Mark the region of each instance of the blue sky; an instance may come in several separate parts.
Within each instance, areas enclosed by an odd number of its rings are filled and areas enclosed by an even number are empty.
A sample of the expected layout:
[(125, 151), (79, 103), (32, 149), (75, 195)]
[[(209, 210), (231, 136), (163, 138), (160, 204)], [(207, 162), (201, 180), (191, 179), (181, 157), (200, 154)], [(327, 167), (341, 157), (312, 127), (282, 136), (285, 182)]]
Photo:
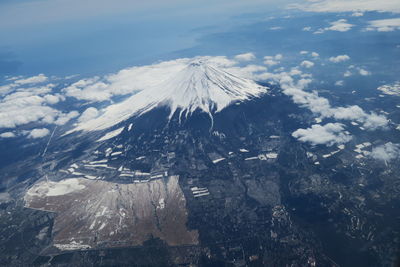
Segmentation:
[(211, 31), (221, 31), (244, 23), (252, 17), (234, 18), (236, 16), (257, 11), (269, 12), (285, 6), (286, 2), (278, 1), (209, 1), (168, 1), (168, 5), (163, 1), (127, 1), (123, 0), (111, 1), (95, 1), (36, 0), (32, 1), (8, 1), (0, 3), (0, 70), (1, 74), (23, 74), (28, 75), (43, 72), (50, 74), (63, 75), (82, 73), (86, 74), (111, 71), (131, 65), (148, 63), (163, 59), (165, 55), (174, 51), (194, 46), (198, 37), (204, 30)]

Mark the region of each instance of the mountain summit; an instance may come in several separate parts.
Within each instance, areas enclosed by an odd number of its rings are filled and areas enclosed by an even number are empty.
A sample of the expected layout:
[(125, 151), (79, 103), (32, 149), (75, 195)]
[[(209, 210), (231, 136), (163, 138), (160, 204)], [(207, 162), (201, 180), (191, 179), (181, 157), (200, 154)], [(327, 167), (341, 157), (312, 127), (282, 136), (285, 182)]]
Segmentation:
[(208, 113), (211, 118), (213, 113), (218, 112), (234, 102), (248, 100), (266, 93), (267, 88), (258, 84), (253, 81), (235, 76), (211, 64), (205, 60), (197, 59), (188, 63), (188, 65), (181, 70), (175, 73), (171, 73), (171, 76), (155, 86), (144, 88), (138, 93), (119, 103), (111, 105), (103, 109), (102, 113), (99, 117), (83, 123), (79, 123), (73, 131), (77, 131), (81, 130), (85, 131), (102, 130), (113, 126), (133, 116), (139, 116), (157, 107), (164, 106), (168, 106), (170, 110), (170, 119), (178, 110), (179, 117), (191, 115), (194, 111), (199, 110)]

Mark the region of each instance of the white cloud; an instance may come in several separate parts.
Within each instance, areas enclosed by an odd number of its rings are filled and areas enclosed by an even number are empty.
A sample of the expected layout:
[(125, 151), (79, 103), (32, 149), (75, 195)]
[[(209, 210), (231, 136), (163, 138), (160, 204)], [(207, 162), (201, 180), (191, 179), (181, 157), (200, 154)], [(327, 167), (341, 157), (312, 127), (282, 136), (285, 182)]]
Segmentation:
[(356, 17), (360, 17), (364, 15), (364, 13), (362, 12), (354, 12), (354, 14), (353, 12), (351, 16)]
[(339, 55), (335, 57), (330, 57), (329, 60), (330, 61), (334, 63), (337, 63), (346, 61), (350, 60), (350, 57), (347, 55)]
[(45, 99), (47, 103), (52, 105), (57, 103), (63, 99), (63, 97), (59, 95), (54, 95), (48, 94), (44, 96), (44, 100)]
[(249, 52), (250, 53), (246, 53), (240, 54), (235, 56), (234, 58), (239, 61), (251, 61), (257, 58), (255, 56), (253, 53)]
[(321, 28), (317, 30), (312, 34), (321, 34), (325, 32), (325, 30)]
[[(62, 124), (69, 120), (68, 116), (55, 108), (51, 106), (65, 99), (61, 94), (51, 94), (54, 87), (53, 83), (47, 85), (35, 87), (20, 87), (20, 85), (12, 87), (11, 91), (7, 92), (0, 101), (0, 128), (14, 128), (21, 125), (24, 125), (35, 122), (46, 124)], [(39, 77), (39, 75), (34, 77)]]
[(276, 61), (272, 59), (266, 59), (264, 62), (264, 64), (268, 66), (272, 66), (276, 65), (280, 63), (279, 61)]
[(269, 30), (280, 30), (284, 28), (280, 26), (273, 26), (275, 27), (270, 27)]
[(79, 112), (75, 111), (71, 111), (67, 113), (60, 113), (57, 119), (57, 120), (54, 121), (54, 124), (59, 125), (63, 125), (65, 124), (72, 119), (73, 119), (79, 116)]
[(364, 69), (360, 68), (359, 70), (359, 74), (363, 76), (368, 76), (372, 74), (368, 71)]
[(66, 96), (73, 97), (80, 100), (88, 100), (98, 102), (109, 100), (112, 96), (112, 93), (108, 89), (108, 85), (101, 81), (99, 77), (95, 77), (87, 79), (83, 79), (76, 82), (64, 89)]
[[(30, 77), (28, 78), (23, 78), (22, 76), (12, 77), (5, 79), (10, 82), (12, 82), (7, 84), (0, 86), (0, 96), (3, 96), (17, 89), (23, 85), (27, 85), (29, 84), (31, 86), (35, 84), (42, 83), (48, 80), (48, 78), (43, 74), (38, 74), (40, 75)], [(51, 84), (48, 84), (47, 87), (50, 87)]]
[(354, 25), (353, 24), (349, 24), (346, 19), (339, 19), (339, 20), (332, 22), (330, 22), (330, 26), (329, 27), (321, 28), (314, 32), (314, 34), (320, 34), (325, 32), (326, 31), (334, 31), (345, 32), (351, 30), (351, 29)]
[(381, 160), (387, 162), (396, 159), (400, 157), (400, 145), (389, 142), (385, 144), (374, 148), (373, 148), (371, 153), (369, 156), (375, 159)]
[(312, 28), (308, 26), (306, 27), (305, 27), (301, 30), (306, 31), (311, 31)]
[(303, 60), (305, 61), (301, 62), (300, 66), (307, 68), (310, 68), (314, 66), (315, 64), (312, 62), (307, 60)]
[(85, 122), (95, 118), (99, 115), (99, 111), (95, 108), (94, 107), (90, 107), (86, 109), (78, 119), (79, 122)]
[(340, 19), (340, 20), (329, 23), (332, 25), (329, 27), (325, 28), (325, 31), (330, 30), (330, 31), (334, 31), (345, 32), (350, 30), (354, 25), (352, 24), (347, 23), (347, 20), (345, 19)]
[(345, 77), (350, 77), (352, 74), (348, 69), (343, 75)]
[(383, 85), (377, 88), (377, 89), (385, 94), (389, 95), (400, 96), (400, 81), (398, 81), (392, 84)]
[(279, 64), (280, 64), (280, 60), (284, 57), (283, 56), (282, 54), (278, 54), (274, 56), (265, 56), (264, 59), (264, 64), (268, 65), (269, 66), (273, 66)]
[(30, 84), (42, 83), (47, 81), (49, 79), (43, 74), (39, 74), (39, 75), (27, 78), (15, 80), (14, 83), (17, 84), (21, 85)]
[(17, 136), (12, 132), (5, 132), (0, 134), (0, 138), (13, 138)]
[(348, 142), (353, 138), (345, 132), (344, 125), (339, 123), (329, 123), (325, 125), (316, 124), (311, 126), (311, 128), (303, 129), (299, 129), (292, 133), (292, 136), (302, 142), (308, 142), (314, 145), (319, 145), (323, 144), (329, 146), (336, 144), (342, 144)]
[(368, 31), (388, 32), (398, 30), (400, 30), (400, 18), (393, 18), (389, 19), (386, 19), (369, 21), (369, 26), (365, 29)]
[(28, 134), (28, 138), (37, 139), (37, 138), (41, 138), (46, 136), (51, 132), (46, 128), (42, 128), (38, 129), (34, 129)]
[(293, 67), (295, 68), (291, 68), (290, 72), (288, 73), (293, 76), (297, 75), (301, 75), (302, 73), (302, 71), (297, 68), (299, 67)]
[(17, 126), (27, 124), (31, 122), (41, 121), (52, 122), (57, 117), (59, 112), (51, 107), (42, 104), (46, 101), (42, 97), (35, 95), (11, 99), (5, 99), (0, 102), (0, 128), (14, 128)]
[(337, 86), (343, 86), (344, 85), (344, 81), (342, 80), (338, 80), (340, 81), (336, 81), (335, 84)]
[(303, 50), (301, 51), (300, 52), (301, 55), (305, 55), (308, 54), (308, 51)]
[(356, 105), (344, 107), (332, 107), (330, 104), (328, 99), (319, 96), (317, 92), (309, 92), (302, 90), (305, 88), (313, 81), (309, 78), (301, 78), (295, 82), (295, 80), (290, 73), (285, 72), (277, 73), (270, 73), (266, 72), (258, 75), (256, 77), (261, 80), (272, 80), (280, 84), (284, 94), (291, 96), (294, 102), (308, 109), (322, 118), (333, 118), (337, 120), (341, 120), (356, 121), (364, 125), (362, 126), (368, 130), (374, 130), (380, 128), (387, 129), (388, 121), (384, 115), (379, 115), (373, 112), (369, 113), (365, 112), (363, 109)]
[[(374, 130), (379, 128), (386, 129), (388, 125), (388, 119), (383, 115), (379, 115), (373, 112), (369, 113), (365, 112), (363, 109), (356, 105), (344, 107), (332, 107), (330, 104), (328, 99), (319, 96), (317, 92), (308, 92), (304, 90), (312, 81), (312, 75), (303, 73), (297, 68), (293, 68), (288, 72), (283, 71), (274, 73), (268, 72), (253, 74), (252, 78), (256, 80), (268, 80), (271, 82), (279, 83), (283, 91), (286, 95), (291, 96), (294, 102), (310, 110), (314, 113), (322, 118), (332, 118), (339, 120), (356, 121), (361, 124), (368, 130)], [(341, 61), (343, 58), (339, 58)]]
[(305, 4), (299, 4), (291, 5), (292, 8), (298, 8), (306, 11), (315, 12), (361, 12), (370, 11), (391, 12), (400, 13), (400, 6), (398, 0), (387, 0), (383, 1), (369, 0), (312, 0)]
[(315, 58), (319, 57), (319, 54), (317, 52), (313, 52), (312, 51), (311, 56)]

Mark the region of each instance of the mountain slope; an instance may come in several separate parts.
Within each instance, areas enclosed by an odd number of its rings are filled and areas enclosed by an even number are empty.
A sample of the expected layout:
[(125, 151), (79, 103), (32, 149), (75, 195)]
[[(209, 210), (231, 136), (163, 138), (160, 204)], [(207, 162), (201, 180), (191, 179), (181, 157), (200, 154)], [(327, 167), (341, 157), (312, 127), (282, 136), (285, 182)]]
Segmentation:
[(247, 100), (261, 95), (267, 92), (267, 88), (259, 85), (251, 80), (240, 78), (217, 68), (208, 62), (197, 59), (188, 64), (189, 65), (177, 73), (171, 75), (171, 77), (155, 86), (147, 88), (140, 92), (119, 103), (111, 105), (105, 108), (100, 116), (87, 122), (79, 123), (71, 132), (83, 130), (84, 131), (102, 130), (113, 126), (133, 116), (141, 115), (159, 106), (167, 106), (170, 110), (170, 119), (176, 111), (180, 110), (179, 117), (191, 115), (195, 110), (200, 110), (207, 113), (212, 117), (212, 113), (220, 111), (232, 103)]

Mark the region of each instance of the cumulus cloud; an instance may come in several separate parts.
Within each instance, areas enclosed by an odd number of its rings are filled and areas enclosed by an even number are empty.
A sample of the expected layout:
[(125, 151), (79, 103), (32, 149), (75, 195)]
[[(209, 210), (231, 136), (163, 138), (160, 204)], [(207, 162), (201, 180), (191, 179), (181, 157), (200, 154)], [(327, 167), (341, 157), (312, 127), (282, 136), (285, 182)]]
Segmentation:
[(388, 119), (383, 115), (379, 115), (373, 112), (369, 113), (365, 112), (362, 108), (356, 105), (341, 107), (332, 107), (328, 99), (319, 96), (317, 92), (308, 92), (304, 90), (312, 81), (310, 78), (305, 78), (303, 73), (300, 76), (298, 80), (294, 79), (294, 75), (286, 72), (276, 73), (270, 73), (266, 72), (256, 76), (262, 80), (272, 80), (279, 83), (284, 93), (292, 98), (295, 103), (307, 108), (314, 113), (322, 118), (332, 118), (340, 120), (356, 121), (361, 124), (368, 130), (374, 130), (380, 128), (387, 129)]
[(348, 23), (346, 19), (342, 19), (329, 23), (332, 25), (329, 27), (325, 28), (326, 32), (327, 30), (334, 31), (345, 32), (350, 30), (354, 25)]
[(86, 109), (78, 119), (79, 122), (85, 122), (95, 118), (99, 115), (99, 111), (95, 108), (94, 107), (90, 107)]
[(383, 1), (369, 0), (312, 0), (305, 4), (294, 4), (290, 5), (290, 7), (312, 12), (359, 12), (370, 11), (391, 12), (400, 13), (400, 8), (398, 0), (387, 0)]
[(250, 52), (249, 53), (245, 53), (241, 54), (235, 56), (234, 58), (239, 61), (251, 61), (255, 59), (256, 58), (254, 54)]
[(334, 31), (345, 32), (351, 30), (351, 29), (354, 25), (353, 24), (349, 24), (346, 19), (342, 19), (332, 22), (330, 22), (330, 26), (328, 27), (318, 29), (315, 33), (314, 31), (315, 34), (320, 34), (325, 32), (326, 31)]
[(359, 74), (363, 76), (368, 76), (372, 74), (368, 71), (364, 69), (360, 68), (359, 69)]
[[(0, 101), (0, 128), (14, 128), (21, 125), (25, 125), (34, 122), (49, 124), (55, 123), (56, 124), (62, 124), (69, 120), (70, 117), (52, 106), (60, 101), (64, 100), (63, 96), (59, 94), (51, 94), (54, 87), (53, 83), (36, 87), (26, 87), (14, 86), (11, 91), (6, 93)], [(27, 84), (27, 82), (23, 82), (22, 84)], [(42, 77), (39, 74), (37, 77)], [(32, 81), (28, 83), (33, 83)]]
[(17, 136), (12, 132), (5, 132), (0, 134), (0, 138), (13, 138)]
[(385, 144), (374, 148), (373, 148), (371, 153), (369, 156), (375, 159), (380, 160), (387, 162), (396, 159), (400, 157), (400, 145), (389, 142)]
[(293, 67), (295, 68), (291, 68), (290, 72), (288, 73), (293, 76), (302, 75), (303, 73), (298, 67)]
[(63, 97), (62, 96), (58, 94), (55, 95), (49, 94), (45, 95), (44, 94), (44, 98), (47, 103), (53, 105), (53, 104), (57, 104), (59, 101), (63, 100)]
[(302, 62), (301, 62), (300, 66), (301, 64), (301, 66), (306, 68), (310, 68), (314, 66), (314, 63), (310, 61), (306, 60)]
[(265, 56), (264, 59), (264, 64), (268, 65), (269, 66), (273, 66), (279, 64), (281, 59), (283, 58), (283, 55), (282, 54), (278, 54), (274, 56)]
[(345, 77), (350, 77), (352, 74), (348, 69), (343, 75)]
[(317, 52), (313, 52), (312, 51), (311, 56), (315, 58), (319, 57), (319, 54)]
[(5, 99), (0, 102), (0, 128), (14, 128), (17, 126), (27, 124), (31, 122), (39, 121), (44, 120), (47, 122), (52, 122), (58, 115), (58, 111), (48, 106), (42, 105), (45, 101), (42, 97), (34, 95), (30, 96), (21, 97), (13, 99)]
[(83, 79), (76, 82), (64, 89), (66, 96), (73, 97), (80, 100), (88, 100), (98, 102), (109, 100), (112, 96), (112, 92), (108, 89), (108, 85), (101, 81), (99, 77), (95, 77), (87, 79)]
[(50, 131), (46, 128), (37, 128), (39, 129), (34, 129), (29, 132), (28, 137), (29, 138), (35, 139), (44, 137), (48, 135), (49, 135)]
[(400, 96), (400, 81), (398, 81), (392, 84), (383, 85), (377, 88), (377, 90), (378, 90), (385, 94), (389, 95)]
[(43, 83), (48, 80), (48, 76), (47, 78), (44, 74), (39, 74), (39, 75), (26, 78), (23, 78), (23, 76), (9, 77), (11, 78), (5, 79), (10, 82), (10, 83), (3, 85), (0, 86), (0, 96), (3, 96), (15, 90), (24, 85), (27, 85), (32, 86), (36, 84)]
[(337, 63), (346, 61), (350, 60), (350, 57), (347, 55), (339, 55), (335, 57), (330, 57), (329, 60), (330, 61), (334, 63)]
[(313, 125), (309, 128), (305, 129), (299, 129), (292, 133), (292, 136), (302, 142), (307, 142), (313, 145), (319, 145), (323, 144), (329, 146), (336, 144), (342, 144), (348, 142), (353, 138), (345, 132), (344, 125), (339, 123), (329, 123), (325, 125), (321, 125), (317, 124)]

